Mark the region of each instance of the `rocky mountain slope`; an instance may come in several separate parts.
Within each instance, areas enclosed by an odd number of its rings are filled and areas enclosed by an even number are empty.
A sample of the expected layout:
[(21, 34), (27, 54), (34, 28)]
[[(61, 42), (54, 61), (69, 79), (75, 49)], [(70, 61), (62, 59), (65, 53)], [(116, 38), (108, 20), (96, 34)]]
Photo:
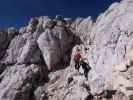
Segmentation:
[[(7, 30), (1, 30), (0, 33), (0, 100), (133, 100), (133, 26), (133, 0), (123, 0), (123, 1), (114, 3), (103, 13), (99, 16), (94, 23), (91, 17), (85, 18), (78, 18), (74, 20), (70, 18), (65, 18), (61, 16), (56, 16), (55, 18), (51, 18), (47, 16), (35, 17), (31, 19), (28, 25), (23, 27), (18, 30), (14, 28), (10, 28)], [(73, 55), (77, 47), (80, 48), (84, 55), (88, 59), (91, 69), (88, 75), (88, 81), (84, 76), (84, 75), (77, 71), (74, 67)]]

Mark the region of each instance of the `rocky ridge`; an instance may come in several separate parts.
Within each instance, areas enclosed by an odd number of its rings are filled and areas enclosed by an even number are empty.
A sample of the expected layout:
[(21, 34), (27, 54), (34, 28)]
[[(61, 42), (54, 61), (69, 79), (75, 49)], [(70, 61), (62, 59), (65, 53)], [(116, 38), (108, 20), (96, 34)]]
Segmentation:
[[(133, 45), (132, 47), (133, 41), (132, 37), (133, 29), (132, 27), (133, 23), (133, 10), (132, 12), (133, 4), (133, 0), (123, 0), (123, 1), (114, 3), (103, 13), (99, 16), (94, 23), (91, 17), (85, 18), (78, 18), (74, 20), (70, 18), (64, 18), (58, 15), (54, 19), (47, 16), (35, 17), (30, 20), (27, 26), (22, 27), (18, 30), (14, 28), (10, 28), (7, 30), (1, 30), (0, 33), (0, 93), (0, 100), (133, 100)], [(82, 50), (84, 55), (88, 60), (91, 67), (92, 68), (88, 74), (88, 81), (82, 73), (74, 69), (73, 55), (77, 46)]]

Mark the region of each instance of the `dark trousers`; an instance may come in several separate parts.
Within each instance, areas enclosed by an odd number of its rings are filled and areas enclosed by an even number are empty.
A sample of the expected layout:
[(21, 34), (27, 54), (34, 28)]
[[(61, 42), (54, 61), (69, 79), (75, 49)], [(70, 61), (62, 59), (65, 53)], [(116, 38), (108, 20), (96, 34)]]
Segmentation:
[(79, 61), (75, 61), (75, 69), (79, 70), (80, 66), (80, 62)]
[(85, 62), (83, 60), (81, 63), (82, 65), (83, 70), (84, 68), (84, 74), (87, 79), (88, 77), (88, 73), (91, 69), (91, 67), (89, 66), (90, 65)]

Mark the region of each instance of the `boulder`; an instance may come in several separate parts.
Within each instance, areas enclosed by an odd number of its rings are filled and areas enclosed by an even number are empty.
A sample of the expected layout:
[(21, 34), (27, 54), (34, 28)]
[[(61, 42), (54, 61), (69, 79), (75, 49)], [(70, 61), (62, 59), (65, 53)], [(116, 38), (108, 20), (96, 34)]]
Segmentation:
[(55, 65), (60, 62), (61, 58), (60, 50), (61, 52), (59, 45), (59, 41), (55, 38), (54, 38), (52, 33), (51, 30), (47, 30), (43, 33), (42, 33), (38, 39), (38, 44), (41, 51), (43, 55), (44, 60), (46, 64), (47, 65), (49, 70), (50, 70), (54, 69)]
[(73, 45), (71, 44), (73, 41), (73, 34), (67, 33), (67, 32), (64, 28), (60, 27), (56, 27), (51, 30), (49, 29), (46, 29), (44, 33), (42, 33), (38, 39), (38, 44), (41, 51), (43, 55), (44, 61), (45, 61), (47, 65), (49, 70), (56, 69), (55, 66), (55, 65), (58, 66), (58, 64), (61, 64), (63, 59), (64, 59), (63, 57), (65, 56), (69, 49), (71, 49)]
[(10, 68), (5, 70), (1, 75), (3, 77), (0, 84), (0, 100), (28, 100), (33, 99), (33, 96), (31, 95), (34, 95), (33, 91), (34, 91), (36, 87), (43, 78), (44, 83), (47, 76), (43, 76), (42, 72), (43, 73), (45, 73), (45, 70), (44, 70), (40, 67), (36, 65), (33, 65), (33, 64), (29, 66), (23, 65), (15, 65), (11, 67)]

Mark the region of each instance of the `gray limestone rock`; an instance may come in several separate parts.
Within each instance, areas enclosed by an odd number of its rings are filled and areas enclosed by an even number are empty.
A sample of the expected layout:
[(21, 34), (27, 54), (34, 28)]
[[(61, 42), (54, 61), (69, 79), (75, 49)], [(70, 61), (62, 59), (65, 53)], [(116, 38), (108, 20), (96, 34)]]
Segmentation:
[(49, 70), (56, 69), (56, 66), (59, 66), (57, 65), (62, 63), (61, 59), (62, 60), (65, 58), (63, 58), (66, 54), (68, 51), (68, 50), (72, 48), (73, 44), (70, 43), (73, 43), (73, 34), (69, 33), (62, 27), (56, 26), (58, 27), (53, 28), (52, 30), (48, 29), (44, 30), (46, 31), (42, 33), (38, 39), (38, 43), (39, 47), (40, 48), (43, 55), (44, 61), (45, 59), (46, 65), (47, 65)]
[(22, 47), (22, 52), (17, 58), (17, 63), (22, 64), (33, 64), (38, 63), (38, 64), (42, 62), (41, 55), (41, 53), (37, 44), (36, 40), (32, 39), (31, 40), (27, 40), (27, 41), (23, 48)]
[[(85, 18), (78, 18), (74, 20), (68, 18), (64, 18), (61, 16), (57, 16), (53, 19), (47, 16), (43, 16), (35, 18), (32, 18), (28, 25), (23, 27), (19, 29), (19, 33), (15, 28), (10, 28), (4, 31), (0, 31), (0, 100), (65, 100), (99, 100), (100, 97), (105, 100), (132, 100), (133, 92), (133, 51), (132, 53), (133, 45), (133, 16), (133, 0), (122, 0), (121, 2), (117, 2), (113, 4), (103, 13), (99, 16), (94, 23), (91, 17)], [(83, 55), (89, 63), (91, 69), (88, 75), (88, 79), (87, 81), (83, 74), (74, 69), (74, 62), (73, 58), (75, 51), (77, 41), (83, 44), (78, 46), (81, 50)], [(110, 98), (107, 97), (107, 91), (110, 91), (115, 89), (116, 93), (110, 93)], [(54, 70), (54, 72), (47, 73), (46, 68), (49, 70)], [(45, 79), (49, 74), (49, 79), (46, 83)], [(70, 63), (67, 68), (64, 68), (66, 63)]]
[(10, 68), (7, 68), (1, 75), (2, 79), (0, 85), (0, 100), (27, 100), (34, 99), (32, 95), (34, 94), (33, 92), (36, 88), (36, 87), (43, 78), (44, 83), (47, 80), (45, 80), (47, 76), (43, 76), (42, 72), (43, 73), (45, 73), (45, 70), (42, 70), (42, 68), (40, 66), (32, 64), (32, 65), (27, 66), (23, 64), (24, 65), (18, 65), (10, 66)]

